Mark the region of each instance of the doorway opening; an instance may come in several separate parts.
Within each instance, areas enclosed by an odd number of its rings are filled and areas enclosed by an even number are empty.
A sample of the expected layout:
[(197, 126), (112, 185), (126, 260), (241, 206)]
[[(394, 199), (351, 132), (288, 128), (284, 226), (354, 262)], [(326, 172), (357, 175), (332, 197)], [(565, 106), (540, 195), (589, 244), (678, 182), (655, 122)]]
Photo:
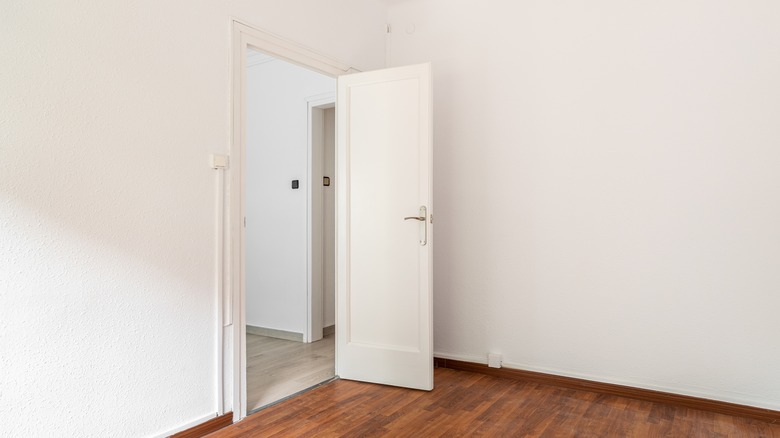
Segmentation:
[(335, 377), (335, 174), (335, 79), (252, 49), (248, 47), (246, 70), (246, 150), (244, 159), (245, 191), (245, 292), (246, 404), (247, 412), (257, 410)]
[[(234, 422), (243, 419), (249, 410), (247, 400), (247, 322), (247, 282), (250, 272), (258, 267), (248, 257), (247, 226), (254, 226), (248, 216), (248, 127), (254, 122), (248, 113), (247, 49), (251, 48), (338, 80), (336, 167), (337, 173), (331, 183), (336, 196), (336, 299), (337, 315), (335, 368), (340, 378), (429, 390), (433, 387), (432, 287), (432, 206), (431, 69), (429, 63), (358, 73), (356, 69), (233, 19), (232, 86), (232, 128), (230, 154), (228, 226), (226, 294), (218, 296), (218, 308), (227, 312), (217, 322), (225, 328), (218, 339), (217, 370), (218, 412), (232, 408)], [(300, 177), (287, 175), (283, 182), (288, 194), (299, 194), (314, 182), (310, 166)], [(275, 254), (280, 257), (302, 247), (295, 239)], [(301, 338), (307, 341), (316, 339), (315, 323), (310, 323)], [(287, 217), (267, 205), (261, 215)], [(322, 107), (314, 94), (306, 99), (308, 107)], [(307, 311), (306, 319), (320, 315), (312, 305)], [(307, 263), (315, 251), (305, 244)], [(291, 277), (308, 282), (309, 276)], [(221, 404), (222, 399), (231, 401), (226, 407)]]

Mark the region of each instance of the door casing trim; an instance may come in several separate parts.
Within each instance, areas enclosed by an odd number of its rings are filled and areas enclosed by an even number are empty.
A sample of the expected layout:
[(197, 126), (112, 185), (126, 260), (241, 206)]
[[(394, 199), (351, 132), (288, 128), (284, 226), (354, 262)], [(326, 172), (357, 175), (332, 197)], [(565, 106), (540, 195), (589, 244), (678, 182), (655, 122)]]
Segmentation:
[(247, 61), (246, 50), (251, 47), (269, 55), (335, 78), (341, 75), (360, 71), (299, 44), (261, 29), (237, 18), (230, 18), (232, 31), (230, 61), (231, 114), (230, 165), (228, 172), (228, 193), (225, 248), (227, 273), (224, 299), (218, 305), (218, 311), (223, 315), (225, 335), (217, 353), (225, 365), (225, 370), (230, 370), (218, 385), (226, 399), (232, 399), (233, 422), (237, 422), (247, 416), (246, 389), (246, 332), (245, 307), (246, 303), (245, 286), (245, 237), (244, 218), (246, 213), (245, 196), (245, 164), (244, 159), (246, 147), (246, 77)]

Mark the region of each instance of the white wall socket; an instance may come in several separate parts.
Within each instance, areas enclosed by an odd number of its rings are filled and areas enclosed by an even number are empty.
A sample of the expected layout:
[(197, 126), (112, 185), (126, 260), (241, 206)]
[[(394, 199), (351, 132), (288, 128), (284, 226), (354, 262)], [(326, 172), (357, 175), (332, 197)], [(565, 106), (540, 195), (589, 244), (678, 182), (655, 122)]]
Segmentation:
[(489, 353), (488, 356), (488, 366), (492, 368), (501, 368), (502, 364), (502, 356), (501, 354)]

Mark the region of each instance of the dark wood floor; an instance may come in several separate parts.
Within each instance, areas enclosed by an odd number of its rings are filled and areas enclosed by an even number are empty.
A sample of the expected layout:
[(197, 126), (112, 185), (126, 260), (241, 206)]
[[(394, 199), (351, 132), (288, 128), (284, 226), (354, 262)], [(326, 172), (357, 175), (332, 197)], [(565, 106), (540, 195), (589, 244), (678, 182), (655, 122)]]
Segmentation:
[(511, 380), (473, 373), (440, 368), (435, 371), (435, 390), (427, 392), (339, 380), (259, 412), (234, 425), (213, 434), (208, 438), (247, 437), (273, 437), (336, 436), (362, 437), (377, 436), (406, 437), (512, 436), (547, 437), (780, 437), (780, 425), (749, 419), (608, 395), (562, 388), (536, 383)]

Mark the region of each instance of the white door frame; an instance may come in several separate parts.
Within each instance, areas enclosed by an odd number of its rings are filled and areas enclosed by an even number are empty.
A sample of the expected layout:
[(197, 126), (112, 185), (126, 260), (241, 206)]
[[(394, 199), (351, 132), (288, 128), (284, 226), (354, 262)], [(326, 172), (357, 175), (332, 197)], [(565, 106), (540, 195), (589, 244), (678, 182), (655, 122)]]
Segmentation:
[[(320, 151), (316, 150), (314, 134), (313, 117), (313, 110), (335, 107), (336, 90), (307, 98), (307, 173), (309, 180), (307, 199), (307, 274), (306, 327), (303, 336), (304, 342), (313, 342), (322, 339), (322, 329), (324, 325), (324, 309), (325, 305), (323, 268), (324, 258), (323, 253), (325, 236), (323, 231), (324, 205), (324, 199), (321, 179), (314, 178), (316, 165), (322, 168), (324, 157), (324, 145), (319, 146)], [(315, 287), (319, 285), (320, 293), (315, 293)], [(319, 234), (315, 230), (315, 225), (319, 227)]]
[(227, 260), (227, 291), (218, 312), (225, 312), (224, 322), (227, 333), (217, 356), (222, 357), (226, 370), (231, 370), (222, 383), (223, 395), (232, 400), (233, 422), (239, 421), (247, 415), (246, 394), (246, 336), (245, 305), (246, 301), (245, 286), (245, 235), (244, 220), (246, 212), (245, 187), (245, 171), (246, 128), (247, 62), (246, 51), (250, 47), (275, 57), (332, 77), (359, 71), (349, 66), (338, 62), (295, 43), (254, 27), (239, 19), (232, 18), (231, 83), (231, 130), (229, 184), (226, 248)]

